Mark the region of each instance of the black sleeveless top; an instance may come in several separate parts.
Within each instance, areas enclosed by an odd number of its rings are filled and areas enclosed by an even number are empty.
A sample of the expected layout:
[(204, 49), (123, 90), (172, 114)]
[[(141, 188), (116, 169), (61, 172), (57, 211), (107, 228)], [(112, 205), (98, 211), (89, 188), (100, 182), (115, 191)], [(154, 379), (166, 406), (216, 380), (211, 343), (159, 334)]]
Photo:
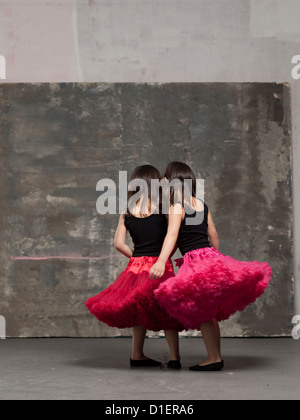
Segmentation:
[(129, 216), (125, 215), (125, 225), (129, 232), (132, 238), (134, 245), (134, 252), (133, 257), (141, 257), (146, 256), (153, 257), (157, 257), (160, 255), (165, 238), (167, 233), (168, 227), (168, 223), (166, 217), (163, 215), (159, 215), (155, 214), (145, 218), (138, 218), (133, 216)]
[[(208, 233), (208, 216), (209, 210), (206, 204), (204, 203), (204, 208), (201, 212), (195, 211), (191, 208), (190, 209), (189, 214), (186, 212), (185, 218), (182, 223), (179, 233), (178, 242), (178, 246), (183, 256), (184, 255), (191, 251), (207, 247), (211, 247), (209, 240)], [(196, 216), (200, 221), (202, 220), (201, 224), (189, 224), (185, 223), (189, 220), (192, 221), (193, 218), (195, 223)]]

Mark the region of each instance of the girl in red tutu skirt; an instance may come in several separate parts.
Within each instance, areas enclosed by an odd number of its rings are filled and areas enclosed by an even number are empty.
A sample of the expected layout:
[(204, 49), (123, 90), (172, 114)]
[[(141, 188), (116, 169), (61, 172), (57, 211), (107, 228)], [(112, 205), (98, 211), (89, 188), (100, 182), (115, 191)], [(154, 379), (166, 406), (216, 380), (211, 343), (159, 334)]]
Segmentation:
[[(221, 354), (219, 321), (225, 320), (238, 311), (242, 311), (264, 293), (270, 282), (272, 270), (268, 263), (262, 263), (257, 261), (247, 262), (240, 261), (219, 252), (219, 238), (210, 212), (205, 202), (196, 198), (196, 178), (190, 167), (180, 162), (174, 162), (168, 165), (164, 176), (169, 181), (180, 180), (180, 195), (182, 200), (176, 201), (176, 192), (171, 195), (171, 206), (169, 218), (169, 228), (160, 257), (157, 262), (152, 268), (150, 274), (151, 278), (158, 279), (165, 273), (165, 265), (176, 243), (184, 257), (179, 263), (180, 268), (177, 275), (164, 281), (154, 293), (162, 308), (184, 325), (185, 329), (196, 329), (201, 330), (208, 352), (208, 359), (203, 363), (190, 368), (195, 371), (203, 371), (220, 370), (224, 368), (224, 364)], [(189, 193), (182, 188), (185, 180), (192, 180), (192, 189)]]
[[(151, 202), (151, 179), (161, 180), (161, 176), (157, 169), (149, 165), (137, 167), (132, 176), (131, 183), (135, 180), (145, 180), (147, 187), (147, 196), (142, 196), (135, 204), (133, 200), (133, 192), (128, 193), (128, 212), (121, 215), (116, 234), (115, 245), (118, 251), (131, 260), (126, 269), (109, 288), (86, 302), (86, 306), (97, 319), (111, 327), (122, 329), (127, 328), (133, 328), (133, 347), (130, 362), (131, 366), (140, 367), (144, 366), (151, 367), (158, 367), (163, 364), (144, 356), (144, 346), (146, 330), (158, 331), (165, 330), (165, 334), (170, 347), (170, 360), (168, 367), (177, 369), (181, 368), (179, 349), (179, 334), (184, 328), (180, 322), (169, 316), (165, 310), (160, 307), (154, 296), (154, 292), (164, 281), (175, 276), (171, 260), (167, 258), (164, 272), (160, 279), (151, 280), (149, 274), (151, 268), (158, 260), (167, 231), (167, 218), (159, 211), (153, 212)], [(134, 252), (126, 243), (126, 236), (128, 231), (131, 235), (134, 245)]]

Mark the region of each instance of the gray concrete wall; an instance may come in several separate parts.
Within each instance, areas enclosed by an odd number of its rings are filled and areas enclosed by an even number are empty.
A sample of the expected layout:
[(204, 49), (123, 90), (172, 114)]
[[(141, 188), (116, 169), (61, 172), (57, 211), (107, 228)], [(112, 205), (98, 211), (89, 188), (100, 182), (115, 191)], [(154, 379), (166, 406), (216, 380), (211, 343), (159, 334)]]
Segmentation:
[(101, 216), (96, 213), (96, 185), (99, 179), (110, 178), (119, 183), (119, 171), (127, 170), (130, 176), (136, 165), (152, 162), (162, 171), (170, 160), (184, 160), (194, 167), (198, 179), (205, 179), (205, 199), (213, 215), (221, 240), (221, 252), (241, 260), (268, 261), (274, 270), (272, 283), (266, 294), (255, 304), (223, 324), (223, 334), (229, 336), (266, 336), (289, 334), (293, 300), (292, 205), (290, 89), (282, 84), (80, 84), (8, 84), (0, 87), (1, 124), (0, 145), (4, 152), (1, 160), (0, 223), (1, 258), (0, 279), (2, 298), (0, 312), (6, 317), (9, 336), (74, 336), (85, 337), (118, 334), (92, 318), (84, 305), (85, 300), (106, 288), (126, 266), (125, 258), (120, 259), (112, 246), (119, 215)]
[(294, 234), (295, 277), (296, 295), (294, 313), (300, 313), (300, 231), (298, 217), (300, 206), (300, 192), (298, 187), (300, 179), (300, 152), (299, 148), (300, 134), (299, 116), (300, 106), (300, 81), (291, 79), (292, 57), (300, 54), (300, 29), (298, 23), (300, 4), (297, 0), (224, 0), (220, 1), (202, 0), (175, 1), (171, 0), (159, 1), (94, 1), (52, 0), (26, 1), (6, 0), (0, 4), (0, 54), (7, 58), (7, 82), (179, 82), (287, 82), (291, 84), (292, 106), (293, 161)]

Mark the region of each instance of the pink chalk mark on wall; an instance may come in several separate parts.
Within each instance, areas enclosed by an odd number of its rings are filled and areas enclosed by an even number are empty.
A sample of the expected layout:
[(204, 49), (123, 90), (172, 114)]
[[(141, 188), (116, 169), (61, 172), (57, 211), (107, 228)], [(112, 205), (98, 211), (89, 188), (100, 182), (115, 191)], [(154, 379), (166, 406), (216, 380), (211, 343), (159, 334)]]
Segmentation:
[(13, 260), (18, 261), (28, 261), (26, 260), (34, 261), (55, 260), (103, 260), (119, 258), (124, 258), (120, 255), (105, 255), (97, 257), (86, 257), (75, 255), (71, 255), (69, 256), (29, 256), (9, 257)]

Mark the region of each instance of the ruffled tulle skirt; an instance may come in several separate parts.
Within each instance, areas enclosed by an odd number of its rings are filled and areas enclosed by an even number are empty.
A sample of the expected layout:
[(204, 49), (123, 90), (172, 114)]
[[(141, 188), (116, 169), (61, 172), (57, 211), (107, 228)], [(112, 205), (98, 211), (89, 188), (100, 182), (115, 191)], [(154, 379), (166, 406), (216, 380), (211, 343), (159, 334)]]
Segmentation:
[(169, 316), (165, 310), (160, 307), (157, 301), (154, 297), (154, 292), (161, 284), (169, 278), (174, 277), (174, 272), (171, 260), (167, 264), (165, 275), (160, 280), (154, 280), (150, 279), (149, 274), (152, 267), (157, 261), (158, 257), (139, 257), (131, 259), (126, 269), (116, 280), (110, 287), (99, 294), (89, 299), (86, 303), (87, 308), (98, 320), (105, 323), (109, 326), (121, 329), (137, 326), (141, 326), (148, 330), (154, 331), (167, 330), (172, 330), (183, 331), (184, 328), (180, 322)]
[(239, 261), (229, 256), (222, 255), (217, 249), (212, 247), (197, 250), (186, 254), (182, 260), (178, 260), (180, 268), (176, 276), (165, 281), (154, 293), (159, 303), (171, 316), (176, 318), (187, 329), (200, 329), (200, 325), (215, 318), (219, 321), (224, 321), (238, 311), (242, 311), (262, 295), (268, 286), (272, 275), (272, 269), (269, 264), (256, 261), (248, 262)]

